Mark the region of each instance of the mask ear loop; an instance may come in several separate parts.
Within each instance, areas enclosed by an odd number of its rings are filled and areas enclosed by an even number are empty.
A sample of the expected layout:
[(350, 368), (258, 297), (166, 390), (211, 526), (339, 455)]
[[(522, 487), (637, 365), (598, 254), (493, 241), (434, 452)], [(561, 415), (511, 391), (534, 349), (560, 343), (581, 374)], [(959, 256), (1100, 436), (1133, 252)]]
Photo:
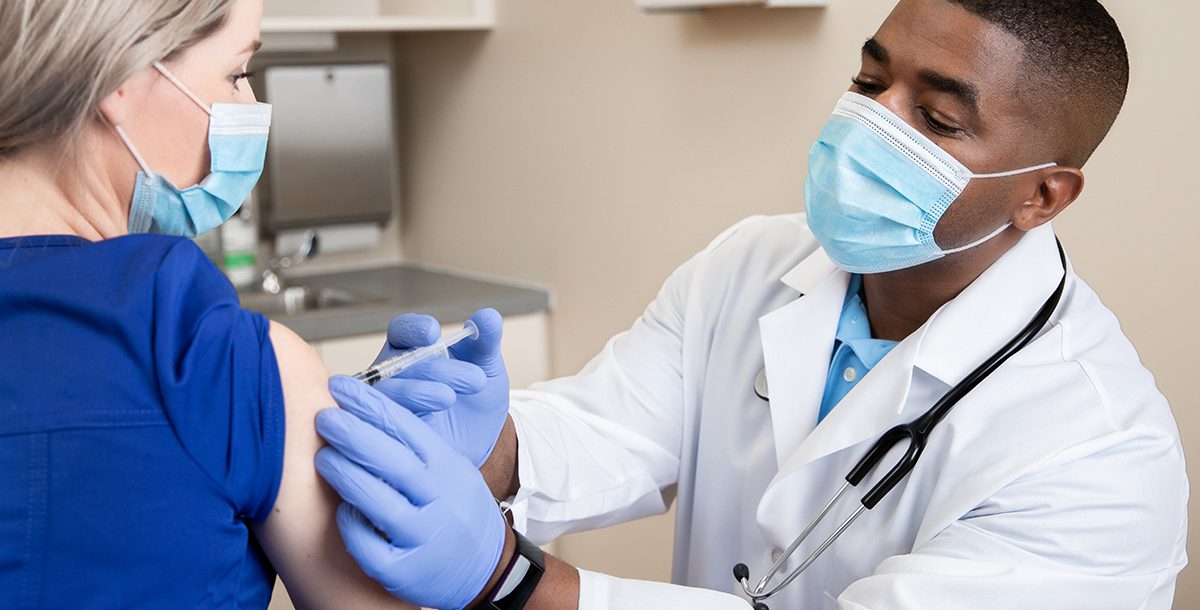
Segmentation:
[(942, 250), (942, 255), (949, 255), (959, 253), (976, 247), (991, 240), (999, 235), (1012, 226), (1012, 222), (1007, 222), (996, 230), (982, 238), (964, 246), (947, 250)]
[(113, 127), (117, 135), (127, 147), (142, 171), (151, 176), (155, 175), (125, 132), (121, 126), (117, 125)]
[[(1059, 166), (1057, 163), (1047, 163), (1037, 166), (1004, 172), (985, 174), (973, 174), (972, 179), (1000, 178), (1014, 176)], [(961, 247), (941, 251), (943, 255), (949, 255), (965, 251), (974, 248), (987, 242), (996, 237), (1013, 225), (1011, 221), (1006, 223), (991, 233), (980, 239)]]
[[(151, 65), (191, 100), (209, 115), (213, 116), (212, 108), (197, 96), (160, 62), (156, 61)], [(114, 130), (118, 136), (129, 150), (142, 171), (149, 175), (156, 175), (149, 167), (147, 163), (120, 125), (114, 125)]]
[(972, 179), (976, 179), (997, 178), (1014, 176), (1050, 168), (1057, 167), (1059, 164), (1051, 162), (1027, 168), (997, 173), (977, 174), (972, 174)]
[(197, 96), (160, 62), (153, 62), (153, 67), (157, 70), (168, 80), (204, 111), (211, 116), (213, 113), (211, 107)]

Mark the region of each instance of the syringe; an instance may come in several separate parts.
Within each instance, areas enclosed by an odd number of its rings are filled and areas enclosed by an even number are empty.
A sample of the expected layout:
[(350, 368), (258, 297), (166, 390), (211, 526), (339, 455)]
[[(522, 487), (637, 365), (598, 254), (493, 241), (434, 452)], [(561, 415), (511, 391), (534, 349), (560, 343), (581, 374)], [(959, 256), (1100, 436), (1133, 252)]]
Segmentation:
[(410, 350), (392, 357), (369, 368), (355, 375), (354, 378), (362, 381), (369, 385), (373, 385), (378, 382), (396, 375), (417, 365), (429, 359), (440, 356), (449, 357), (449, 352), (448, 348), (468, 338), (475, 339), (479, 338), (479, 329), (473, 321), (468, 320), (462, 329), (441, 338), (434, 344)]

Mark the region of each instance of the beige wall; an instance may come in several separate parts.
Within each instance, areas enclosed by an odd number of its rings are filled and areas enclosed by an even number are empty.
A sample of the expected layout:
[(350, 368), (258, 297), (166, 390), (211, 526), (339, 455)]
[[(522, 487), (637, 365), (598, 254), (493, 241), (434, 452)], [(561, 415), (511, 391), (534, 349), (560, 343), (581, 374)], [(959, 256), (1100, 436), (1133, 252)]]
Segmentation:
[[(406, 131), (403, 239), (408, 258), (542, 282), (553, 287), (557, 297), (552, 333), (553, 370), (559, 375), (574, 372), (614, 333), (626, 327), (654, 295), (664, 276), (722, 229), (746, 215), (799, 211), (807, 149), (857, 65), (857, 49), (892, 5), (885, 0), (831, 0), (829, 9), (732, 9), (695, 15), (647, 16), (633, 10), (633, 0), (503, 0), (494, 33), (404, 36), (396, 38), (396, 61), (403, 86), (402, 128)], [(1200, 340), (1191, 312), (1196, 311), (1200, 200), (1193, 189), (1200, 129), (1190, 111), (1200, 94), (1200, 58), (1189, 31), (1200, 19), (1200, 4), (1190, 0), (1108, 0), (1132, 43), (1134, 79), (1130, 102), (1113, 135), (1088, 169), (1090, 181), (1085, 198), (1057, 224), (1077, 267), (1116, 312), (1173, 405), (1192, 456), (1200, 455), (1200, 416), (1194, 409), (1200, 385), (1193, 348)], [(670, 522), (661, 518), (619, 528), (616, 534), (574, 536), (562, 541), (562, 554), (584, 566), (632, 576), (669, 578)], [(1200, 607), (1200, 570), (1183, 573), (1178, 607)], [(631, 540), (639, 550), (619, 560), (613, 551)]]

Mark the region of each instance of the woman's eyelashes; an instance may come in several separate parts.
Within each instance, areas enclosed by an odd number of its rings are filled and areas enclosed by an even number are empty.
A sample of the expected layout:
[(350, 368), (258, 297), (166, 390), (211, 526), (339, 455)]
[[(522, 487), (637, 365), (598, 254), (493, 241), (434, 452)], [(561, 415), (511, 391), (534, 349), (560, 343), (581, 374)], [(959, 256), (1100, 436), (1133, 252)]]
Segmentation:
[(255, 77), (257, 73), (250, 71), (244, 71), (230, 75), (229, 79), (233, 85), (234, 89), (238, 91), (238, 83), (242, 80), (244, 80)]

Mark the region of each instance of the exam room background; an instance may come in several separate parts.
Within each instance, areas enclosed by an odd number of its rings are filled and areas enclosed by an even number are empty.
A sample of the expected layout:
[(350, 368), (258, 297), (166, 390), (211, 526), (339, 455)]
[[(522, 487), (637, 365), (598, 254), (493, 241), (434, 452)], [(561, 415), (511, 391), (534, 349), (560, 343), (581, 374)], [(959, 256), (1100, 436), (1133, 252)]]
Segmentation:
[[(401, 241), (407, 259), (538, 282), (553, 288), (552, 361), (554, 375), (572, 374), (637, 317), (670, 272), (729, 225), (749, 215), (800, 212), (807, 151), (858, 64), (858, 49), (893, 6), (892, 0), (831, 0), (827, 9), (724, 9), (689, 15), (645, 15), (628, 0), (502, 0), (494, 32), (395, 36), (403, 151)], [(1129, 39), (1134, 74), (1129, 101), (1111, 136), (1086, 169), (1086, 194), (1055, 225), (1077, 269), (1116, 313), (1174, 409), (1188, 453), (1190, 472), (1200, 474), (1200, 354), (1196, 320), (1200, 214), (1198, 186), (1200, 133), (1193, 108), (1200, 95), (1200, 53), (1193, 36), (1200, 13), (1196, 0), (1106, 0)], [(559, 554), (585, 567), (630, 577), (670, 579), (672, 523), (667, 516), (561, 540)], [(1191, 567), (1180, 577), (1176, 608), (1200, 608), (1200, 569)], [(1191, 522), (1200, 527), (1200, 506), (1192, 500)], [(1200, 561), (1200, 545), (1192, 535), (1191, 556)]]

